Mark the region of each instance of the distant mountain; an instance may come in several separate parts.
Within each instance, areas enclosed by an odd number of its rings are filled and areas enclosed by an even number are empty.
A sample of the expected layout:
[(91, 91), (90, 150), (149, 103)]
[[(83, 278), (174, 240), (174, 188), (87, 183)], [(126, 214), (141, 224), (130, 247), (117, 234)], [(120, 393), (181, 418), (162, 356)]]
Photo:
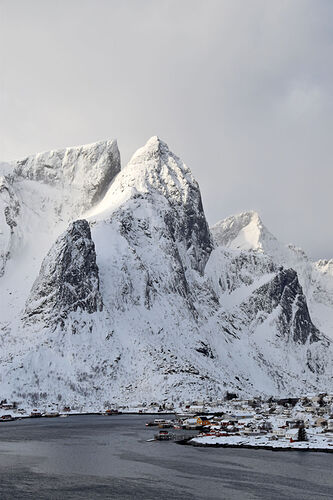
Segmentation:
[(254, 211), (248, 211), (235, 216), (228, 217), (214, 225), (211, 230), (217, 245), (233, 249), (248, 250), (252, 250), (269, 253), (274, 252), (280, 247), (278, 240), (272, 235), (264, 225), (261, 220), (258, 213)]
[(265, 227), (256, 212), (247, 212), (221, 221), (209, 230), (203, 209), (199, 187), (187, 166), (158, 137), (153, 137), (136, 152), (126, 167), (120, 170), (120, 155), (115, 141), (41, 154), (2, 168), (1, 201), (2, 275), (0, 279), (1, 307), (1, 394), (11, 399), (23, 400), (28, 405), (58, 401), (87, 408), (114, 402), (128, 403), (217, 397), (230, 390), (243, 394), (287, 395), (328, 389), (332, 382), (332, 334), (330, 327), (333, 309), (333, 277), (331, 261), (311, 262), (301, 250), (281, 244)]
[(333, 340), (333, 260), (322, 260), (312, 263), (303, 250), (291, 244), (285, 245), (278, 241), (267, 229), (256, 212), (251, 211), (229, 217), (215, 224), (211, 229), (215, 245), (224, 247), (232, 251), (245, 250), (258, 256), (265, 254), (276, 267), (281, 266), (293, 268), (297, 272), (300, 283), (306, 296), (311, 315), (317, 326), (329, 337)]

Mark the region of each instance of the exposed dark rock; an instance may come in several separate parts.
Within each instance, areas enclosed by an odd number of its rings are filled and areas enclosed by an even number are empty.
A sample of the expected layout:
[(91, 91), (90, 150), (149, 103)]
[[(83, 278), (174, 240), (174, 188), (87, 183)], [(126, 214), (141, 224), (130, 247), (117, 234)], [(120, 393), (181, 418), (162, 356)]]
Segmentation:
[(86, 220), (79, 220), (72, 223), (64, 234), (59, 237), (43, 261), (39, 275), (33, 286), (27, 302), (24, 317), (28, 318), (41, 319), (48, 323), (53, 320), (66, 318), (69, 312), (79, 309), (91, 314), (103, 308), (99, 287), (99, 275), (96, 260), (95, 246), (92, 240), (89, 225)]
[(215, 357), (210, 346), (204, 342), (202, 341), (201, 340), (200, 345), (196, 350), (198, 352), (202, 354), (207, 357), (209, 357), (212, 359), (216, 358)]
[(320, 332), (312, 322), (305, 297), (296, 272), (292, 269), (281, 269), (273, 279), (268, 283), (260, 287), (251, 297), (247, 303), (242, 305), (243, 310), (253, 318), (260, 314), (266, 316), (279, 306), (281, 309), (277, 321), (279, 331), (283, 337), (291, 338), (296, 342), (304, 344), (309, 340), (310, 343), (320, 341)]

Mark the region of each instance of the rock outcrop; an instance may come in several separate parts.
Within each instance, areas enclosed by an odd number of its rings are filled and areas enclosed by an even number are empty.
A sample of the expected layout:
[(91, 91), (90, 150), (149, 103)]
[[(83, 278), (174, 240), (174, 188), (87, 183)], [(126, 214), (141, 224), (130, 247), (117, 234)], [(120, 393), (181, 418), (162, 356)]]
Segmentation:
[(77, 310), (91, 314), (102, 310), (103, 305), (99, 289), (99, 275), (96, 260), (95, 246), (91, 238), (91, 233), (88, 222), (84, 220), (77, 220), (71, 224), (66, 232), (60, 236), (52, 247), (43, 261), (39, 275), (33, 286), (27, 302), (24, 314), (26, 321), (42, 321), (47, 325), (56, 327), (58, 323), (63, 324), (69, 313)]
[(277, 314), (274, 319), (277, 326), (278, 334), (287, 341), (304, 344), (308, 342), (311, 343), (320, 341), (322, 337), (319, 331), (312, 322), (308, 309), (306, 300), (299, 282), (297, 274), (293, 269), (281, 269), (274, 277), (271, 281), (260, 287), (254, 292), (246, 303), (241, 305), (241, 309), (245, 312), (250, 321), (256, 320), (263, 322), (274, 310), (278, 310)]

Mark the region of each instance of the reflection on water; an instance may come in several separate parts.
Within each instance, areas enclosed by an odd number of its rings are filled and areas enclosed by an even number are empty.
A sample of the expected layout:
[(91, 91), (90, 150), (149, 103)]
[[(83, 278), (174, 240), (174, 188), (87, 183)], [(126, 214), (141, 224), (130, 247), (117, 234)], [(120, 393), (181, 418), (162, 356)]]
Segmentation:
[(86, 416), (57, 419), (24, 420), (0, 424), (0, 499), (19, 498), (36, 498), (60, 499), (67, 498), (182, 499), (296, 499), (333, 498), (332, 454), (293, 452), (274, 452), (262, 450), (220, 449), (196, 448), (178, 445), (171, 442), (146, 442), (156, 431), (143, 426), (148, 417), (129, 415), (113, 416)]

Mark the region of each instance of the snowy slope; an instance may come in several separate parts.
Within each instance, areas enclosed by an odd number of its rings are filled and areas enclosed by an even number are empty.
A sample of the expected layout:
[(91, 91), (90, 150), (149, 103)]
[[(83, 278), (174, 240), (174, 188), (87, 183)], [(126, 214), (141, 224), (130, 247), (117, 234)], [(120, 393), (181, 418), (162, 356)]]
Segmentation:
[(271, 257), (276, 264), (293, 266), (302, 264), (306, 265), (308, 261), (306, 254), (299, 248), (292, 245), (285, 245), (278, 241), (276, 237), (269, 231), (263, 223), (258, 213), (254, 211), (247, 211), (239, 214), (235, 216), (231, 216), (215, 224), (211, 229), (216, 245), (228, 248), (232, 250), (238, 250), (253, 251), (259, 254), (264, 254)]
[[(247, 255), (254, 255), (257, 260), (261, 257), (268, 258), (275, 267), (282, 266), (293, 269), (297, 271), (299, 281), (306, 296), (311, 316), (314, 322), (323, 333), (333, 340), (333, 260), (321, 260), (317, 262), (312, 262), (303, 250), (290, 244), (285, 246), (273, 236), (265, 226), (256, 212), (251, 211), (232, 216), (219, 222), (212, 227), (211, 231), (216, 245), (221, 253), (225, 247), (232, 253), (237, 255), (240, 250), (248, 250)], [(257, 273), (261, 266), (256, 266)]]
[[(20, 235), (17, 254), (11, 251), (0, 283), (2, 296), (7, 292), (7, 305), (1, 309), (1, 394), (33, 404), (60, 401), (86, 408), (118, 402), (128, 403), (222, 396), (226, 390), (234, 390), (242, 394), (287, 394), (329, 388), (332, 378), (332, 346), (320, 327), (314, 323), (298, 269), (282, 264), (290, 259), (301, 269), (314, 269), (298, 250), (283, 247), (264, 227), (256, 214), (248, 213), (234, 221), (230, 218), (209, 230), (204, 214), (199, 187), (187, 166), (158, 137), (152, 137), (145, 146), (136, 152), (127, 166), (120, 171), (119, 154), (114, 142), (78, 148), (74, 154), (54, 153), (39, 155), (15, 166), (14, 196), (5, 187), (4, 209), (12, 203), (10, 217), (15, 219), (14, 235)], [(45, 209), (30, 223), (15, 217), (15, 196), (31, 206), (34, 196), (45, 199)], [(331, 264), (317, 263), (321, 286), (331, 274)], [(4, 214), (2, 226), (12, 238), (9, 215)], [(317, 286), (317, 294), (328, 309), (325, 284), (323, 293)], [(43, 243), (37, 252), (33, 242), (37, 236)], [(17, 194), (25, 166), (24, 188)], [(20, 255), (26, 238), (26, 258)], [(92, 147), (94, 154), (82, 154), (88, 149)], [(47, 195), (49, 189), (58, 196)]]
[(55, 240), (66, 228), (70, 222), (80, 217), (91, 205), (103, 197), (112, 180), (120, 170), (120, 157), (116, 141), (105, 141), (97, 143), (38, 154), (10, 164), (0, 164), (0, 275), (4, 275), (0, 282), (0, 291), (2, 302), (1, 312), (2, 320), (9, 321), (22, 310), (29, 291), (38, 273), (42, 260)]

